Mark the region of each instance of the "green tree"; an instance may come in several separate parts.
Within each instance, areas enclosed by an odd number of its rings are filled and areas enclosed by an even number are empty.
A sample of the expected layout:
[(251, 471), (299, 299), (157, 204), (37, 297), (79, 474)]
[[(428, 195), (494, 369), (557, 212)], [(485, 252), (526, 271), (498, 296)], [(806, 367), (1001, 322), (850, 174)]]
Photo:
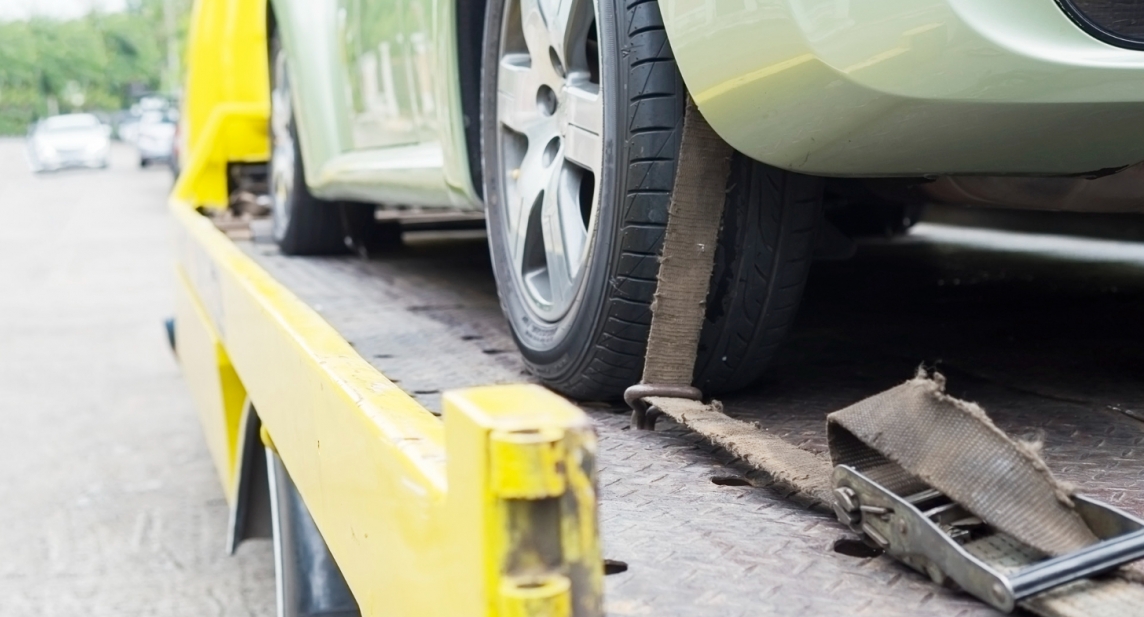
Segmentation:
[[(134, 0), (126, 11), (114, 13), (92, 13), (79, 19), (59, 20), (40, 18), (15, 22), (0, 22), (0, 134), (22, 134), (29, 123), (48, 114), (54, 106), (62, 112), (79, 111), (111, 111), (128, 107), (140, 91), (158, 91), (163, 84), (167, 45), (163, 0)], [(177, 16), (176, 49), (183, 50), (191, 0), (173, 0)], [(168, 77), (167, 82), (179, 83), (178, 76)]]

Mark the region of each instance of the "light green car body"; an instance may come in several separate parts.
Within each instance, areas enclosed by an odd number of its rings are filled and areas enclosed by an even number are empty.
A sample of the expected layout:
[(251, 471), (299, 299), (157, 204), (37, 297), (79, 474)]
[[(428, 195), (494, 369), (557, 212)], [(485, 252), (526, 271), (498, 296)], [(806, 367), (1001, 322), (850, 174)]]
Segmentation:
[[(1144, 162), (1144, 52), (1118, 48), (1091, 37), (1072, 22), (1051, 0), (658, 0), (683, 79), (707, 120), (736, 149), (770, 165), (810, 174), (850, 177), (934, 176), (960, 174), (999, 175), (1072, 175)], [(467, 146), (458, 57), (458, 39), (457, 10), (463, 0), (272, 0), (278, 31), (289, 57), (297, 123), (308, 185), (318, 197), (462, 209), (481, 209), (480, 187), (474, 187)]]
[(272, 5), (281, 41), (288, 54), (296, 120), (307, 183), (316, 196), (328, 199), (354, 199), (381, 203), (474, 209), (480, 207), (479, 192), (473, 187), (466, 154), (463, 117), (461, 113), (453, 0), (273, 0)]

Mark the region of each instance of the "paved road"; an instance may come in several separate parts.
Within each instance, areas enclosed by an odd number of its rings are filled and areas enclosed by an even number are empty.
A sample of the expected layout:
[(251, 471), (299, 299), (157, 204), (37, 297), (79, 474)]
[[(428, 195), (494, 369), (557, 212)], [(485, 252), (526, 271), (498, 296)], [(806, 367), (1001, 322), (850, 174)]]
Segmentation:
[(162, 320), (171, 313), (173, 280), (165, 197), (172, 178), (165, 169), (140, 170), (130, 149), (117, 146), (109, 171), (80, 171), (34, 176), (27, 170), (20, 141), (0, 140), (0, 615), (90, 617), (271, 615), (273, 611), (273, 567), (269, 542), (246, 543), (235, 558), (225, 556), (222, 544), (227, 518), (225, 503), (184, 384), (162, 334)]

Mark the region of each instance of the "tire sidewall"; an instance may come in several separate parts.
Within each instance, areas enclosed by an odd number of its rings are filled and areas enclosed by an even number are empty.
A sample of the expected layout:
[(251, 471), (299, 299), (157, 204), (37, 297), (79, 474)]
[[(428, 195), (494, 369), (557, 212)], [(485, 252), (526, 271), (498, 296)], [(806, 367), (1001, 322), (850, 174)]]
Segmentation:
[(481, 149), (490, 250), (500, 301), (514, 337), (527, 363), (542, 378), (555, 381), (580, 371), (591, 346), (584, 343), (594, 337), (606, 308), (606, 291), (617, 264), (622, 201), (626, 179), (626, 148), (623, 141), (616, 138), (616, 120), (620, 115), (619, 101), (626, 100), (626, 71), (621, 70), (618, 49), (617, 5), (615, 0), (597, 0), (597, 32), (600, 48), (600, 73), (604, 109), (602, 131), (603, 152), (601, 175), (597, 180), (599, 205), (589, 241), (584, 273), (570, 308), (559, 321), (549, 322), (540, 319), (526, 301), (508, 251), (507, 229), (503, 209), (504, 173), (501, 166), (496, 110), (496, 83), (499, 63), (501, 24), (506, 0), (490, 0), (485, 21), (485, 39), (481, 86)]
[[(280, 244), (290, 241), (291, 220), (294, 208), (294, 202), (297, 198), (300, 155), (292, 112), (288, 127), (293, 143), (293, 154), (294, 160), (291, 164), (294, 169), (294, 179), (284, 202), (280, 207), (276, 204), (272, 211), (272, 235), (275, 241)], [(277, 32), (273, 32), (269, 43), (271, 104), (273, 105), (274, 98), (273, 94), (278, 85), (277, 75), (279, 56), (285, 54)], [(273, 109), (271, 109), (271, 119), (268, 123), (268, 132), (270, 136), (270, 188), (273, 193), (275, 189), (275, 154), (279, 151), (274, 142)]]

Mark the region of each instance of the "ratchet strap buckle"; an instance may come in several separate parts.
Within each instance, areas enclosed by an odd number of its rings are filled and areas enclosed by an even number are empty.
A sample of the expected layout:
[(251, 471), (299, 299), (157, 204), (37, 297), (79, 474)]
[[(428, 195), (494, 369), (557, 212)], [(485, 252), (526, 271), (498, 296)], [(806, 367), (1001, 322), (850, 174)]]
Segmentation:
[[(1108, 505), (1077, 495), (1072, 496), (1076, 511), (1100, 541), (1074, 552), (1055, 557), (1048, 557), (1008, 536), (995, 532), (979, 518), (933, 488), (901, 496), (847, 465), (838, 465), (833, 470), (834, 510), (841, 522), (887, 553), (933, 579), (935, 583), (956, 586), (1003, 611), (1012, 611), (1017, 602), (1064, 584), (1111, 570), (1121, 565), (1144, 557), (1144, 521)], [(989, 542), (1006, 550), (1024, 552), (1038, 561), (1020, 568), (1006, 568), (1004, 572), (975, 556), (965, 546), (975, 542)]]

